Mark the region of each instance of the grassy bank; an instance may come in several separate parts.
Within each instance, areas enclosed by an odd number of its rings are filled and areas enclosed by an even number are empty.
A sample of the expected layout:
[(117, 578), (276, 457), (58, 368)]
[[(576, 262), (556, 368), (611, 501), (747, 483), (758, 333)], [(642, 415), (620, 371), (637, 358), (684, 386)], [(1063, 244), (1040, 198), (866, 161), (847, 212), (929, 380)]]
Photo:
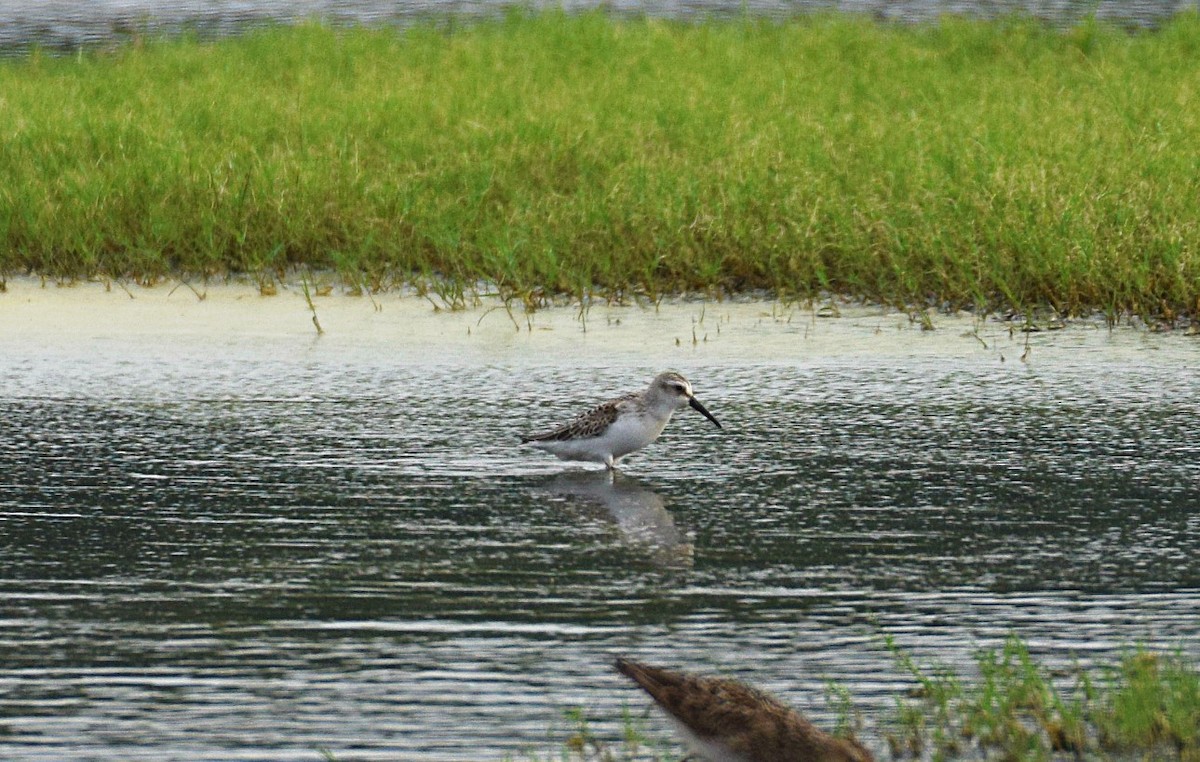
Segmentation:
[[(1025, 643), (1014, 635), (1001, 647), (978, 652), (979, 677), (968, 680), (946, 668), (924, 668), (888, 642), (899, 667), (915, 679), (910, 695), (897, 699), (895, 713), (880, 724), (881, 741), (855, 733), (871, 745), (888, 749), (879, 758), (1042, 760), (1059, 759), (1169, 759), (1195, 762), (1200, 759), (1200, 671), (1180, 655), (1166, 656), (1134, 649), (1109, 666), (1054, 675), (1031, 656)], [(625, 718), (622, 744), (605, 743), (593, 734), (579, 711), (568, 714), (570, 728), (561, 749), (546, 756), (531, 752), (525, 759), (600, 760), (676, 760), (681, 758), (655, 737), (639, 712)], [(850, 696), (840, 689), (833, 689), (829, 697), (840, 713), (838, 732), (845, 733), (858, 729)]]
[(273, 29), (215, 43), (153, 41), (66, 59), (40, 55), (0, 63), (0, 273), (151, 278), (173, 274), (274, 276), (297, 266), (338, 270), (349, 282), (378, 288), (404, 283), (430, 284), (452, 300), (479, 284), (533, 303), (555, 294), (770, 290), (789, 297), (831, 292), (891, 303), (1020, 310), (1049, 306), (1069, 315), (1093, 310), (1170, 317), (1200, 314), (1200, 19), (1188, 14), (1155, 34), (1130, 35), (1091, 24), (1061, 34), (1021, 20), (899, 28), (839, 17), (785, 23), (614, 21), (597, 14), (571, 17), (552, 13), (448, 30), (334, 31), (318, 26)]

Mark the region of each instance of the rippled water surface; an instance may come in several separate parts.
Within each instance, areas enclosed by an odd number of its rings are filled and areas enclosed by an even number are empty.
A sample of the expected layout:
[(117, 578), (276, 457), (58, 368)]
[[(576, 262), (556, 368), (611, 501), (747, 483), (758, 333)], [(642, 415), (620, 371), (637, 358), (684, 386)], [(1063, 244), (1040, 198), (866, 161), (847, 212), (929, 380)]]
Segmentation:
[(601, 7), (613, 13), (685, 19), (750, 15), (781, 19), (803, 13), (839, 12), (860, 13), (889, 21), (933, 22), (946, 13), (988, 18), (1016, 13), (1027, 14), (1055, 24), (1071, 24), (1089, 16), (1131, 27), (1157, 27), (1181, 11), (1195, 9), (1195, 0), (603, 0), (531, 0), (517, 3), (510, 0), (0, 0), (0, 53), (22, 51), (35, 45), (54, 50), (73, 50), (83, 46), (131, 39), (136, 34), (177, 34), (186, 31), (211, 36), (234, 34), (251, 27), (271, 23), (292, 23), (314, 18), (338, 25), (409, 25), (422, 21), (495, 18), (512, 6), (563, 8), (571, 12)]
[[(999, 324), (944, 320), (939, 330), (923, 333), (901, 317), (870, 314), (825, 320), (767, 305), (672, 305), (659, 310), (593, 310), (585, 324), (565, 309), (511, 322), (503, 312), (434, 313), (426, 302), (325, 308), (326, 335), (316, 339), (301, 309), (272, 324), (212, 317), (227, 307), (174, 298), (182, 311), (159, 322), (137, 316), (25, 330), (12, 294), (0, 303), (0, 759), (317, 759), (323, 747), (346, 759), (489, 759), (546, 744), (565, 707), (584, 706), (614, 736), (622, 707), (645, 705), (607, 666), (614, 653), (738, 676), (768, 688), (825, 722), (833, 715), (821, 696), (827, 679), (847, 685), (867, 720), (867, 739), (907, 684), (879, 642), (885, 632), (918, 655), (969, 668), (973, 650), (1017, 631), (1049, 663), (1101, 659), (1136, 641), (1200, 656), (1200, 379), (1196, 338), (1086, 325), (1026, 336)], [(589, 403), (638, 387), (665, 366), (685, 371), (724, 431), (686, 410), (615, 479), (516, 447), (513, 433), (562, 420)]]

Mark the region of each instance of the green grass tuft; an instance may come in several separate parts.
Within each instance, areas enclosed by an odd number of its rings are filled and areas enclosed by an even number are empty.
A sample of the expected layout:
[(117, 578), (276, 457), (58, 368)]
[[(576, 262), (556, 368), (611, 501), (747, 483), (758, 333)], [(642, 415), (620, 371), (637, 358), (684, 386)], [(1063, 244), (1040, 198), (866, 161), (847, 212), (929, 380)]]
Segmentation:
[(915, 698), (901, 699), (886, 739), (894, 757), (931, 755), (936, 759), (983, 755), (987, 758), (1032, 760), (1053, 758), (1057, 754), (1108, 758), (1118, 753), (1163, 756), (1186, 760), (1200, 760), (1200, 672), (1180, 654), (1169, 656), (1138, 649), (1125, 654), (1116, 666), (1105, 668), (1103, 680), (1081, 668), (1074, 671), (1073, 684), (1067, 689), (1056, 683), (1046, 668), (1036, 663), (1022, 640), (1012, 635), (1000, 649), (985, 649), (977, 655), (980, 679), (966, 684), (946, 670), (930, 676), (889, 642), (899, 666), (914, 677), (919, 687)]
[(608, 743), (594, 734), (583, 710), (578, 708), (564, 710), (563, 714), (569, 725), (568, 736), (559, 749), (553, 752), (540, 753), (530, 750), (520, 757), (505, 756), (506, 762), (521, 760), (528, 762), (551, 762), (557, 759), (563, 762), (670, 762), (674, 757), (659, 744), (650, 740), (646, 733), (644, 719), (634, 717), (626, 707), (622, 714), (622, 738), (619, 744)]

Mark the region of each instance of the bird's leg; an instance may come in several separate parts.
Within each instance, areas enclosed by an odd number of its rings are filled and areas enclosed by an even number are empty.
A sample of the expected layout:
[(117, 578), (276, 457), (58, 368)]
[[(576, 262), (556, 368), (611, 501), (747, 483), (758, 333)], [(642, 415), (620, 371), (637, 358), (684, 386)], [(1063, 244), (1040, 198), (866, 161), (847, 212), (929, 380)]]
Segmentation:
[(609, 471), (615, 471), (616, 469), (615, 460), (611, 454), (610, 454), (605, 457), (604, 462), (606, 466)]

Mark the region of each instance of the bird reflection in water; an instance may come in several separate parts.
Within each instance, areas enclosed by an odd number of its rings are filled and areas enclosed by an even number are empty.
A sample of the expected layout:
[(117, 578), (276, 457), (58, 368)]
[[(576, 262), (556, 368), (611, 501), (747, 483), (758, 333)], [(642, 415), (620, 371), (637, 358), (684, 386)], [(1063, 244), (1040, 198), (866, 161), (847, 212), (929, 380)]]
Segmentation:
[(565, 498), (572, 506), (603, 517), (616, 525), (626, 543), (645, 551), (654, 563), (666, 566), (692, 566), (695, 547), (675, 524), (673, 516), (667, 509), (663, 497), (638, 480), (616, 471), (578, 471), (558, 475), (544, 485), (545, 489), (557, 496)]

